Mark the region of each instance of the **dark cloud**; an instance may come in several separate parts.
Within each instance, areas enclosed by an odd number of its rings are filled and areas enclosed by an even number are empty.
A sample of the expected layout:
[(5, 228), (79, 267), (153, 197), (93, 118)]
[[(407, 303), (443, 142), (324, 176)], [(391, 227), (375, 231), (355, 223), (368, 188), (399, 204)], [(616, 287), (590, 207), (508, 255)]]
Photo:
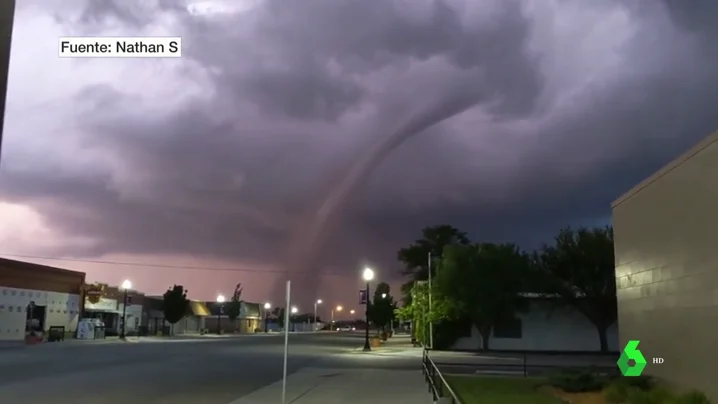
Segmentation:
[[(612, 2), (430, 1), (214, 1), (218, 13), (197, 15), (179, 2), (76, 1), (62, 10), (43, 2), (18, 13), (32, 28), (44, 25), (39, 9), (60, 23), (53, 32), (117, 35), (182, 35), (185, 58), (171, 61), (123, 60), (59, 64), (55, 54), (29, 56), (30, 32), (19, 29), (13, 71), (20, 72), (31, 59), (59, 84), (43, 91), (28, 79), (11, 92), (3, 177), (3, 200), (33, 207), (55, 231), (94, 239), (94, 244), (57, 246), (52, 253), (79, 256), (118, 254), (179, 254), (265, 264), (291, 270), (325, 269), (350, 274), (364, 263), (374, 263), (393, 276), (399, 269), (393, 257), (397, 248), (413, 240), (423, 226), (450, 222), (482, 240), (517, 241), (529, 248), (549, 239), (557, 228), (567, 225), (600, 225), (609, 221), (610, 202), (691, 144), (717, 128), (718, 57), (714, 19), (718, 13), (708, 2)], [(326, 211), (316, 212), (334, 191), (340, 198), (323, 231), (312, 226)], [(357, 176), (354, 188), (336, 193), (348, 174)], [(309, 297), (317, 283), (315, 273), (301, 287)], [(306, 254), (313, 244), (325, 247)], [(42, 100), (43, 111), (31, 109)], [(34, 134), (55, 133), (52, 139)], [(41, 112), (44, 119), (27, 119)]]

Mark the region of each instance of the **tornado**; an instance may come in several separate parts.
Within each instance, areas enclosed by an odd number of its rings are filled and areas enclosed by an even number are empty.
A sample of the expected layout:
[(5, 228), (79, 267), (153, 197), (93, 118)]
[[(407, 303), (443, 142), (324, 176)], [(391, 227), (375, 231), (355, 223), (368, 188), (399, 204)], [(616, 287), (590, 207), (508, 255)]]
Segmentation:
[[(284, 265), (292, 282), (293, 301), (303, 298), (308, 300), (302, 304), (313, 304), (312, 300), (317, 298), (318, 280), (321, 276), (321, 269), (318, 257), (328, 237), (336, 231), (336, 227), (339, 223), (342, 210), (353, 196), (367, 180), (375, 169), (395, 150), (410, 138), (475, 106), (483, 99), (481, 92), (469, 85), (439, 99), (411, 115), (394, 131), (374, 144), (350, 166), (345, 175), (328, 188), (327, 194), (322, 198), (315, 209), (299, 220), (290, 239)], [(274, 287), (274, 296), (282, 296), (286, 281), (280, 280)]]

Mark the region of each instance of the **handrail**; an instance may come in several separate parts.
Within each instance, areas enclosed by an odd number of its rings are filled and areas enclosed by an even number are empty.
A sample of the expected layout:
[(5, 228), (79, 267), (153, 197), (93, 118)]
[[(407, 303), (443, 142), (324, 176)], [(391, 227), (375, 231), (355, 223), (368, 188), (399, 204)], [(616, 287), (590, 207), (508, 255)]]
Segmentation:
[[(461, 404), (461, 401), (441, 373), (436, 365), (430, 357), (426, 348), (424, 346), (422, 356), (422, 370), (429, 386), (429, 390), (432, 394), (435, 401), (437, 401), (443, 397), (449, 398), (453, 404)], [(437, 382), (437, 375), (438, 377), (438, 385)]]

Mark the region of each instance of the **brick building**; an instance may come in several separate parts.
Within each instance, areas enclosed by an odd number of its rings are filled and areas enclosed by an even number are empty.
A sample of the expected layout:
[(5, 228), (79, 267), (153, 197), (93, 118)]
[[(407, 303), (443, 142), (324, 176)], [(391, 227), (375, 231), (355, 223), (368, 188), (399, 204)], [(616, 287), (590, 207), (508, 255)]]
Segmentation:
[[(703, 390), (713, 400), (718, 400), (718, 386), (715, 382), (714, 364), (718, 361), (718, 350), (714, 349), (718, 315), (718, 253), (716, 249), (718, 236), (718, 132), (709, 137), (622, 196), (613, 205), (613, 224), (614, 230), (619, 329), (621, 347), (629, 340), (640, 340), (639, 348), (649, 362), (644, 373), (660, 377), (681, 387)], [(663, 364), (653, 364), (653, 358), (663, 358)]]
[(34, 323), (46, 332), (51, 327), (65, 327), (66, 332), (74, 332), (77, 326), (78, 318), (82, 310), (82, 301), (81, 297), (83, 286), (85, 282), (85, 273), (67, 270), (36, 264), (0, 258), (0, 340), (23, 340), (28, 323)]

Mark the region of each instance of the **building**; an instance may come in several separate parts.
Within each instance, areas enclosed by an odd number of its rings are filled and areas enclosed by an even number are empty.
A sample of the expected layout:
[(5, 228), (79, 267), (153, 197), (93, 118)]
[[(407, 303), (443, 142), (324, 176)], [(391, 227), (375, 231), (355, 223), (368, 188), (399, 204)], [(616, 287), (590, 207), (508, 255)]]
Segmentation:
[(132, 335), (138, 333), (140, 325), (142, 324), (143, 310), (145, 295), (137, 291), (131, 290), (127, 292), (127, 307), (125, 312), (123, 300), (125, 296), (125, 292), (117, 287), (110, 286), (106, 284), (97, 283), (85, 286), (84, 307), (84, 311), (83, 318), (98, 318), (102, 320), (105, 325), (105, 335), (111, 336), (120, 334), (122, 330), (122, 314), (126, 315), (127, 326), (125, 330), (126, 334)]
[[(533, 295), (529, 297), (530, 301), (528, 311), (517, 314), (515, 319), (494, 327), (489, 344), (489, 350), (502, 351), (564, 352), (596, 352), (600, 351), (599, 337), (595, 326), (581, 314), (569, 307), (557, 307), (549, 298)], [(452, 348), (458, 350), (478, 350), (481, 346), (481, 337), (476, 327), (470, 326), (465, 330), (463, 335), (454, 344)], [(618, 352), (619, 348), (617, 327), (614, 323), (607, 331), (608, 349), (612, 352)]]
[(245, 302), (241, 302), (239, 317), (232, 322), (226, 314), (226, 306), (228, 303), (221, 305), (215, 302), (207, 302), (206, 305), (212, 314), (205, 319), (205, 326), (209, 333), (217, 333), (220, 324), (222, 332), (229, 333), (237, 332), (242, 333), (249, 333), (262, 331), (264, 328), (261, 305), (258, 303)]
[(30, 324), (34, 324), (37, 329), (47, 331), (51, 327), (64, 327), (66, 333), (74, 334), (82, 307), (81, 296), (85, 279), (85, 273), (72, 271), (30, 263), (0, 258), (0, 340), (24, 340)]
[(174, 335), (201, 334), (205, 328), (205, 318), (211, 314), (205, 303), (191, 299), (186, 316), (174, 325), (172, 325), (165, 320), (164, 314), (162, 307), (163, 297), (159, 296), (152, 296), (145, 299), (145, 322), (142, 324), (147, 327), (148, 335), (154, 335), (168, 333)]
[[(616, 273), (621, 344), (625, 345), (630, 340), (640, 340), (639, 348), (649, 362), (644, 373), (660, 377), (681, 387), (698, 389), (709, 395), (712, 400), (718, 400), (718, 385), (714, 381), (713, 365), (718, 359), (718, 350), (713, 348), (718, 315), (718, 208), (718, 132), (709, 137), (622, 196), (612, 204), (616, 263)], [(663, 358), (664, 364), (652, 364), (653, 358)]]

